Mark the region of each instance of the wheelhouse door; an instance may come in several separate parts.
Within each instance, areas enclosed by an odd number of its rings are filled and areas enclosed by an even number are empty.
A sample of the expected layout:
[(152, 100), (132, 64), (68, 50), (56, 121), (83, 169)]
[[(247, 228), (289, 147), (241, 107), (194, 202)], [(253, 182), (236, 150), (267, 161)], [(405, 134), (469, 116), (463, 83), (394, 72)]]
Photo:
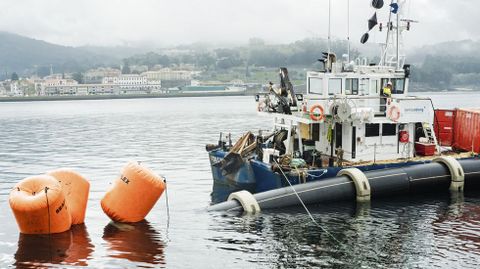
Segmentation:
[(374, 110), (375, 114), (382, 114), (381, 107), (381, 99), (382, 101), (381, 94), (381, 83), (380, 79), (370, 79), (370, 90), (369, 94), (372, 99), (370, 99), (370, 105)]

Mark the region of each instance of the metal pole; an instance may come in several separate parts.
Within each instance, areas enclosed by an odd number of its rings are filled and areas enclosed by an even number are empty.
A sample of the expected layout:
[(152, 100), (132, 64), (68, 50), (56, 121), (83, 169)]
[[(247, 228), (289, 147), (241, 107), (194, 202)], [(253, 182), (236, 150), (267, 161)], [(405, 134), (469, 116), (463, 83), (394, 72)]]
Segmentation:
[(348, 63), (350, 63), (350, 50), (351, 52), (350, 43), (350, 0), (347, 0), (347, 31), (348, 53)]
[[(397, 66), (397, 70), (401, 69), (400, 68), (400, 50), (399, 46), (400, 28), (400, 18), (398, 10), (396, 16), (397, 21), (396, 30), (396, 54)], [(398, 5), (398, 0), (397, 3)]]
[[(392, 21), (392, 13), (390, 10), (389, 15), (389, 17), (387, 25), (387, 30), (385, 47), (383, 53), (380, 63), (381, 66), (385, 65), (388, 47), (389, 47), (390, 29), (391, 24), (393, 24)], [(391, 4), (394, 3), (394, 0), (391, 0)]]
[[(329, 8), (328, 25), (328, 53), (330, 56), (331, 48), (331, 0), (329, 0)], [(331, 57), (328, 57), (328, 61), (330, 58)]]

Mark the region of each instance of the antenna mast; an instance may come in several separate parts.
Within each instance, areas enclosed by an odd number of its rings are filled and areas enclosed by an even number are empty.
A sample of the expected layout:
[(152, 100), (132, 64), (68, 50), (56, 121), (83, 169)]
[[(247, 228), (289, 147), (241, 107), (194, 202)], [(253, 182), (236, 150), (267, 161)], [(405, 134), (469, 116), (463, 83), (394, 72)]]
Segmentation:
[(348, 63), (350, 63), (350, 50), (351, 52), (350, 43), (350, 0), (347, 0), (347, 41), (348, 51), (347, 55)]
[[(400, 19), (399, 12), (397, 12), (396, 15), (396, 52), (396, 63), (397, 65), (396, 70), (399, 70), (400, 68), (400, 45), (399, 41), (400, 37)], [(398, 0), (397, 3), (398, 5)]]
[(328, 55), (330, 55), (331, 51), (331, 0), (329, 0), (329, 8), (328, 25)]

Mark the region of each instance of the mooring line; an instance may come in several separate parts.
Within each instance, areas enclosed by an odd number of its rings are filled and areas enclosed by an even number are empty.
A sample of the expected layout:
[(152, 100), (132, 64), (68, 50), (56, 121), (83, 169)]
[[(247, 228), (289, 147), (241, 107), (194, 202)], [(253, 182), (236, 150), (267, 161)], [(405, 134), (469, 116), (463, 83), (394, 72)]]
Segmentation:
[(324, 231), (324, 232), (338, 243), (343, 248), (344, 248), (343, 244), (332, 234), (325, 228), (316, 221), (311, 213), (291, 183), (281, 167), (278, 162), (274, 159), (273, 161), (276, 163), (280, 171), (287, 182), (288, 183), (298, 199), (310, 218), (314, 224)]
[(170, 221), (170, 215), (168, 193), (168, 185), (165, 177), (163, 177), (165, 185), (165, 192), (167, 215), (167, 219), (166, 236), (167, 240), (169, 241), (168, 233)]
[(46, 200), (47, 204), (48, 224), (48, 231), (49, 245), (49, 249), (50, 259), (52, 263), (53, 261), (52, 247), (51, 232), (51, 228), (50, 211), (49, 207), (48, 192), (46, 192), (50, 189), (47, 187), (45, 187)]

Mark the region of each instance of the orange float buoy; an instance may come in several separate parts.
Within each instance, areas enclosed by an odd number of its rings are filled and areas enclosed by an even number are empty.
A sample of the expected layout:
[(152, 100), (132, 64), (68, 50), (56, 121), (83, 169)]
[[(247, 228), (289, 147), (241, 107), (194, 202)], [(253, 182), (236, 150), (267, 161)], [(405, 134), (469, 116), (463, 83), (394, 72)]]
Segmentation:
[(72, 224), (80, 224), (84, 222), (88, 198), (89, 194), (90, 184), (86, 179), (76, 172), (71, 170), (65, 169), (59, 169), (52, 171), (48, 172), (47, 174), (52, 176), (58, 180), (62, 186), (72, 219)]
[(135, 162), (129, 162), (123, 169), (120, 177), (115, 180), (112, 187), (101, 200), (101, 206), (103, 210), (112, 220), (120, 222), (137, 222), (143, 220), (155, 204), (163, 192), (165, 188), (164, 178), (157, 175), (151, 170)]
[(28, 234), (38, 234), (59, 233), (69, 230), (71, 226), (71, 216), (67, 208), (67, 203), (61, 185), (54, 177), (47, 175), (39, 175), (26, 178), (16, 184), (10, 193), (9, 200), (10, 205), (15, 217), (21, 233)]

